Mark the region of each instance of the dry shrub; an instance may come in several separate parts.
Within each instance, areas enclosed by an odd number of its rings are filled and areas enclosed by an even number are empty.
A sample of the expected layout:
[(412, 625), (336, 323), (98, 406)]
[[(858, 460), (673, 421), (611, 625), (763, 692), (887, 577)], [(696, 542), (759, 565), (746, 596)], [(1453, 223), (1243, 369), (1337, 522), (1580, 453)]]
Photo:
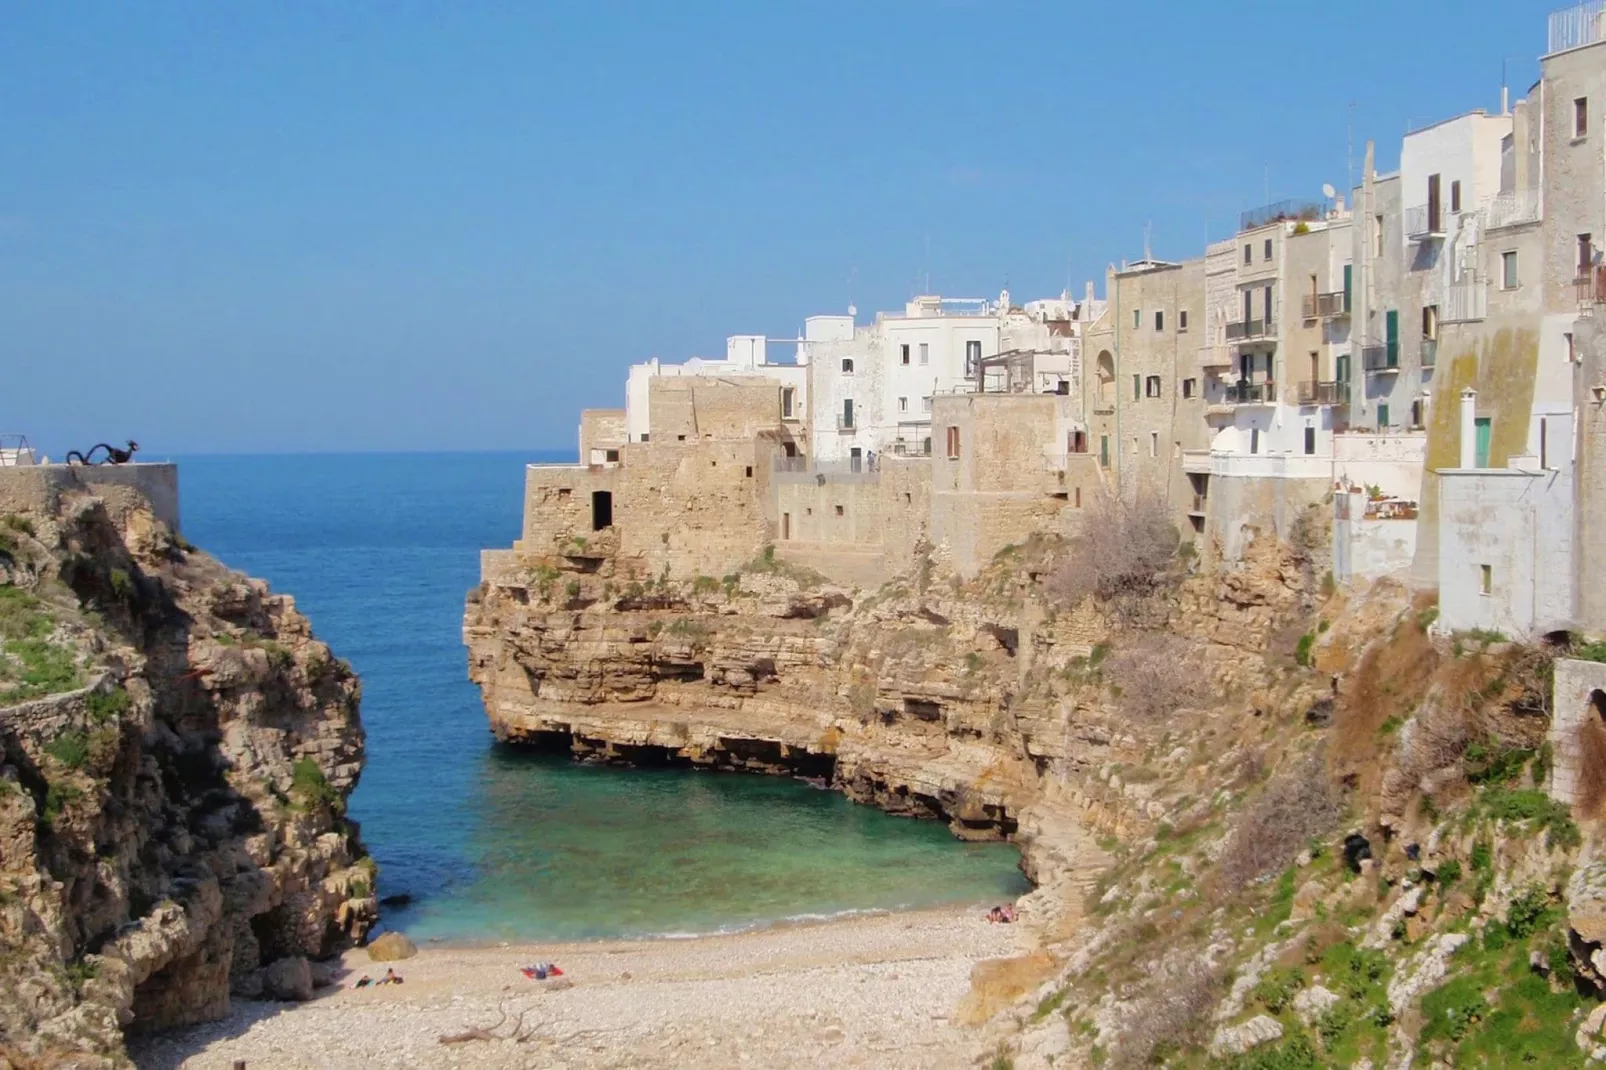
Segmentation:
[(1157, 720), (1194, 701), (1200, 692), (1200, 668), (1193, 654), (1193, 645), (1178, 636), (1163, 633), (1146, 633), (1114, 650), (1106, 662), (1106, 674), (1114, 686), (1120, 689), (1119, 704), (1122, 711), (1135, 718)]
[(1321, 751), (1304, 758), (1270, 784), (1258, 800), (1239, 818), (1219, 862), (1219, 875), (1226, 888), (1237, 888), (1284, 868), (1313, 838), (1329, 834), (1345, 812), (1342, 797), (1329, 777)]
[(1142, 488), (1129, 499), (1107, 492), (1099, 494), (1087, 511), (1079, 534), (1072, 540), (1070, 550), (1044, 580), (1047, 592), (1062, 608), (1074, 608), (1090, 596), (1119, 607), (1147, 599), (1168, 581), (1178, 555), (1180, 536), (1158, 494)]
[(1158, 980), (1155, 989), (1138, 1001), (1122, 1026), (1120, 1041), (1114, 1051), (1112, 1063), (1117, 1067), (1136, 1067), (1150, 1065), (1166, 1051), (1178, 1051), (1201, 1041), (1209, 1014), (1217, 1002), (1222, 981), (1220, 974), (1197, 960)]

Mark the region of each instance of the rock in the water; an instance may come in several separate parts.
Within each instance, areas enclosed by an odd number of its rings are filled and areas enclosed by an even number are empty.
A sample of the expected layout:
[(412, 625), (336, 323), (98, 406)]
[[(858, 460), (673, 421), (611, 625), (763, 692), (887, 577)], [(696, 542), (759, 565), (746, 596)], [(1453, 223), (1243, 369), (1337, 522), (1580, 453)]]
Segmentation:
[(367, 950), (371, 960), (378, 962), (396, 961), (412, 957), (417, 954), (417, 947), (410, 939), (400, 932), (391, 931), (383, 934), (370, 943)]
[(277, 960), (269, 965), (264, 972), (264, 993), (268, 998), (285, 1001), (303, 1001), (311, 999), (313, 994), (313, 982), (310, 964), (306, 958), (297, 956)]

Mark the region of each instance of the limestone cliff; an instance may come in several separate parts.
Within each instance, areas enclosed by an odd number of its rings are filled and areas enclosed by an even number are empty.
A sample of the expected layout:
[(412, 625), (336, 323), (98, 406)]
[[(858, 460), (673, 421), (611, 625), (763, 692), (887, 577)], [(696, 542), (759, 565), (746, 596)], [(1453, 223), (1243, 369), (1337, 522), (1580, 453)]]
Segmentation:
[(0, 520), (0, 1064), (123, 1065), (123, 1031), (170, 1027), (223, 1015), (233, 994), (302, 999), (311, 994), (315, 960), (362, 938), (376, 913), (373, 870), (343, 809), (364, 763), (358, 681), (312, 632), (292, 601), (194, 549), (137, 502), (112, 510), (89, 489), (66, 489)]

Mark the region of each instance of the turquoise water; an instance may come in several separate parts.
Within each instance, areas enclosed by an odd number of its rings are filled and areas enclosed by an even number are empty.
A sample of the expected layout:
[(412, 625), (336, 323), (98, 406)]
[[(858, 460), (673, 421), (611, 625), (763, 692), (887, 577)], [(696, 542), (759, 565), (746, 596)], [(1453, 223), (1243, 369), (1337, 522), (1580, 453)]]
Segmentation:
[(386, 909), (384, 923), (419, 938), (461, 941), (566, 939), (704, 932), (841, 912), (1003, 899), (1027, 889), (1007, 844), (961, 844), (936, 823), (898, 819), (788, 779), (676, 770), (622, 770), (578, 765), (501, 746), (489, 734), (476, 688), (468, 682), (460, 631), (464, 593), (477, 582), (479, 549), (509, 545), (517, 535), (524, 462), (559, 458), (534, 454), (207, 456), (180, 460), (185, 535), (231, 565), (293, 594), (321, 635), (363, 678), (369, 761), (350, 808), (381, 868), (380, 894), (411, 896), (407, 906)]

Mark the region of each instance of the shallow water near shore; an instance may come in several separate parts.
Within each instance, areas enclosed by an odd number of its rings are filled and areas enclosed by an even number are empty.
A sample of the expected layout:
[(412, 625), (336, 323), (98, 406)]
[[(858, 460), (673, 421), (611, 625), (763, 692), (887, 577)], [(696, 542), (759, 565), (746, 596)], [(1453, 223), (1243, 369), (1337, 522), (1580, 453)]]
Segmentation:
[(369, 761), (350, 808), (381, 868), (380, 895), (410, 895), (409, 905), (385, 910), (385, 927), (402, 928), (419, 941), (568, 940), (726, 931), (801, 917), (1004, 899), (1027, 890), (1012, 846), (958, 843), (939, 823), (898, 819), (790, 779), (679, 770), (623, 770), (584, 766), (495, 744), (487, 729), (478, 691), (467, 679), (461, 625), (464, 594), (478, 582), (478, 551), (510, 545), (518, 532), (524, 463), (572, 458), (533, 452), (525, 454), (360, 454), (180, 458), (184, 534), (223, 561), (293, 594), (317, 632), (362, 675)]

